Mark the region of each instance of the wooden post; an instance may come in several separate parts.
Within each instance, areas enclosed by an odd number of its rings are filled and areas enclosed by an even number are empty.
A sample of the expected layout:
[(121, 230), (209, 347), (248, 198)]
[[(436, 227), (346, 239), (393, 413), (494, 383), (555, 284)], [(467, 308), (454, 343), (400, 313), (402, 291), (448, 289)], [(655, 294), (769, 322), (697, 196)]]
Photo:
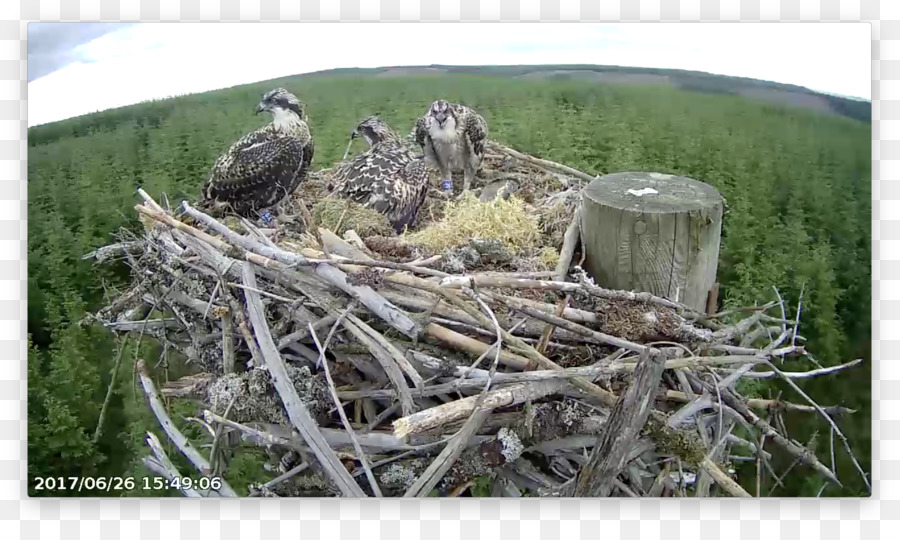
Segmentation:
[(716, 279), (723, 211), (723, 198), (714, 187), (693, 179), (652, 172), (621, 172), (598, 177), (583, 189), (582, 230), (585, 254), (585, 268), (599, 285), (606, 288), (647, 292), (683, 303), (701, 312), (706, 312), (708, 295)]

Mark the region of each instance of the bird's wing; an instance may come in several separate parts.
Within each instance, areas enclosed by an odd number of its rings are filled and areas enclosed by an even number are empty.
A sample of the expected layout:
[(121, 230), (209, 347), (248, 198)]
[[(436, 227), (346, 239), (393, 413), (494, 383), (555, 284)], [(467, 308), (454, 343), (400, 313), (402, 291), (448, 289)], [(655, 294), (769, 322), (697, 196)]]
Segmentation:
[(311, 167), (311, 162), (314, 157), (315, 149), (314, 140), (310, 137), (305, 146), (300, 162), (300, 166), (288, 191), (290, 193), (294, 191), (302, 180), (305, 178)]
[(426, 142), (428, 135), (428, 116), (422, 116), (417, 120), (415, 128), (415, 141), (420, 147), (425, 148)]
[(468, 140), (469, 144), (473, 151), (478, 156), (483, 155), (488, 135), (488, 127), (483, 117), (471, 109), (462, 106), (464, 122), (463, 131)]
[(406, 165), (410, 159), (407, 152), (401, 151), (393, 145), (385, 143), (381, 143), (343, 165), (334, 175), (337, 182), (335, 192), (341, 196), (362, 204), (366, 203), (374, 192), (381, 190), (380, 185), (386, 179), (394, 178)]
[(338, 184), (334, 191), (336, 195), (348, 199), (385, 215), (392, 223), (401, 228), (404, 224), (408, 224), (423, 201), (428, 185), (428, 172), (424, 158), (415, 159), (411, 152), (404, 145), (386, 142), (375, 146), (349, 163), (344, 165), (335, 175), (338, 179)]
[(229, 148), (215, 163), (204, 185), (203, 192), (207, 199), (231, 202), (238, 200), (254, 201), (263, 204), (276, 191), (287, 191), (305, 171), (302, 167), (304, 163), (308, 164), (312, 156), (312, 147), (295, 138), (259, 130), (245, 136)]

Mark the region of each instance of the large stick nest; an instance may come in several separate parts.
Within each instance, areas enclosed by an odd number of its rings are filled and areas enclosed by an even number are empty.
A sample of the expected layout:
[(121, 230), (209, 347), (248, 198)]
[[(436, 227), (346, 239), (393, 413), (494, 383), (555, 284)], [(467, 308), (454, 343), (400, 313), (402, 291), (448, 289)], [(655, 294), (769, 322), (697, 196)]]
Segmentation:
[[(702, 314), (669, 299), (597, 287), (572, 260), (563, 260), (563, 282), (554, 277), (565, 232), (575, 216), (582, 179), (521, 158), (520, 154), (492, 144), (473, 196), (454, 202), (430, 195), (414, 228), (397, 237), (379, 216), (327, 197), (330, 170), (313, 173), (284, 208), (274, 225), (229, 217), (218, 221), (186, 205), (178, 212), (162, 209), (146, 194), (137, 209), (146, 228), (94, 253), (99, 261), (125, 260), (132, 270), (133, 286), (92, 318), (115, 332), (136, 332), (160, 342), (169, 353), (166, 370), (178, 361), (189, 374), (160, 386), (168, 399), (193, 399), (211, 429), (210, 440), (179, 443), (179, 447), (212, 443), (211, 467), (219, 473), (248, 444), (267, 448), (272, 482), (247, 487), (253, 495), (314, 496), (354, 493), (341, 478), (348, 472), (365, 495), (572, 495), (685, 496), (748, 493), (733, 480), (736, 463), (758, 460), (765, 476), (778, 477), (768, 462), (772, 452), (786, 452), (827, 480), (837, 482), (833, 472), (783, 430), (782, 413), (823, 414), (830, 420), (851, 411), (807, 403), (743, 398), (739, 392), (743, 380), (776, 377), (791, 379), (836, 372), (855, 363), (798, 373), (774, 371), (787, 358), (815, 363), (779, 302), (722, 314)], [(481, 202), (507, 183), (512, 194)], [(477, 235), (464, 228), (473, 220), (485, 225)], [(298, 414), (310, 416), (315, 426), (298, 423)], [(756, 448), (761, 434), (769, 439), (768, 449)], [(346, 421), (340, 416), (332, 393), (339, 397)], [(290, 379), (279, 387), (278, 372)], [(478, 219), (475, 208), (491, 214)], [(343, 474), (328, 463), (342, 463)]]

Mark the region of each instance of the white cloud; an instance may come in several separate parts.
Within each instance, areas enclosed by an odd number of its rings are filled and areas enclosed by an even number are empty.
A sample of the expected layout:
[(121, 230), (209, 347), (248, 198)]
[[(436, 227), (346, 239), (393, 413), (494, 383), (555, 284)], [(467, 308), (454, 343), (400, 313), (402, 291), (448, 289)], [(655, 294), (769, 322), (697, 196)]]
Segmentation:
[(796, 84), (817, 90), (869, 99), (871, 87), (871, 38), (868, 24), (610, 24), (441, 24), (377, 23), (369, 24), (309, 23), (245, 24), (180, 23), (176, 24), (142, 24), (112, 32), (79, 47), (78, 54), (85, 60), (28, 83), (29, 126), (147, 100), (215, 89), (283, 76), (340, 67), (374, 67), (390, 65), (461, 64), (474, 65), (576, 63), (687, 69)]

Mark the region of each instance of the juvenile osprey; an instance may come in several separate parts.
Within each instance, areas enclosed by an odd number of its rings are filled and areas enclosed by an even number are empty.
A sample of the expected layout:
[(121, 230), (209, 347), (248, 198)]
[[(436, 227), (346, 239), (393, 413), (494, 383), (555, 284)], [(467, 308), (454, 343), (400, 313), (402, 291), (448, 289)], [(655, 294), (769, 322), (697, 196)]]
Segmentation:
[(426, 156), (440, 171), (442, 188), (446, 191), (452, 191), (452, 171), (464, 170), (464, 192), (469, 189), (483, 158), (488, 129), (485, 120), (473, 110), (465, 106), (438, 99), (431, 106), (427, 114), (418, 120), (414, 131), (416, 143), (423, 149)]
[(265, 94), (255, 109), (256, 114), (265, 111), (272, 113), (273, 121), (267, 125), (242, 137), (217, 159), (202, 189), (202, 200), (199, 206), (220, 210), (227, 208), (240, 215), (249, 216), (259, 211), (275, 206), (291, 193), (307, 175), (314, 152), (314, 145), (307, 123), (303, 105), (293, 94), (282, 88), (277, 88)]
[(369, 145), (369, 149), (338, 168), (333, 177), (337, 184), (332, 194), (355, 202), (384, 214), (398, 233), (402, 232), (404, 227), (413, 223), (425, 198), (428, 186), (428, 172), (423, 156), (415, 156), (411, 150), (389, 126), (376, 116), (370, 116), (359, 123), (351, 133), (351, 141), (361, 136)]

